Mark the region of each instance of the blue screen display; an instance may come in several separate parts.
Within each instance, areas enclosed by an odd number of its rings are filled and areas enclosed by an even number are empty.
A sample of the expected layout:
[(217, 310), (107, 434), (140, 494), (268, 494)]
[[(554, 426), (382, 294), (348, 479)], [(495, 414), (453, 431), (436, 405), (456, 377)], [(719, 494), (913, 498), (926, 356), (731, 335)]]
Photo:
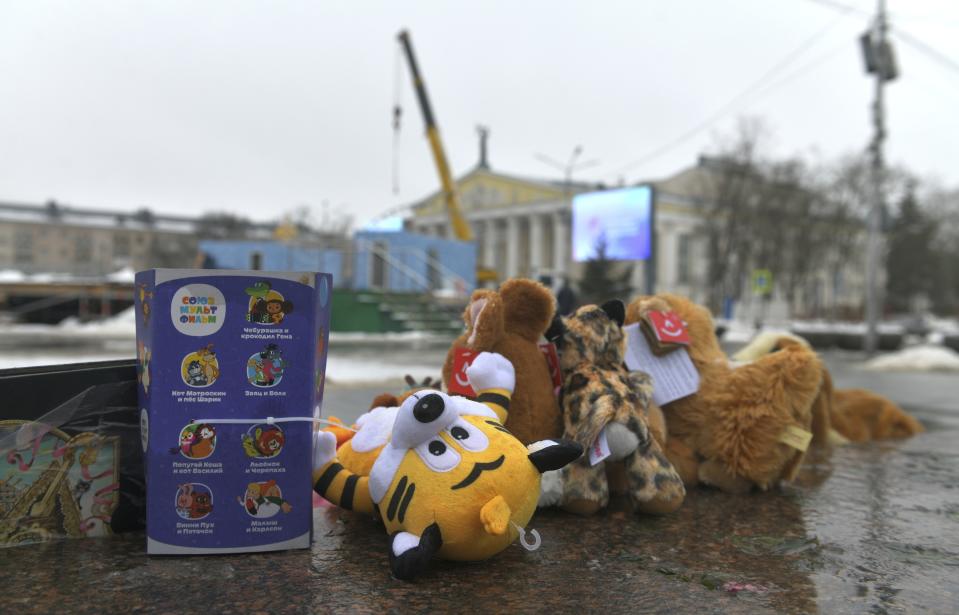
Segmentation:
[(613, 260), (649, 260), (651, 249), (652, 192), (650, 185), (580, 194), (574, 197), (572, 207), (572, 230), (573, 258), (577, 263), (596, 258), (598, 246), (605, 241), (607, 258)]

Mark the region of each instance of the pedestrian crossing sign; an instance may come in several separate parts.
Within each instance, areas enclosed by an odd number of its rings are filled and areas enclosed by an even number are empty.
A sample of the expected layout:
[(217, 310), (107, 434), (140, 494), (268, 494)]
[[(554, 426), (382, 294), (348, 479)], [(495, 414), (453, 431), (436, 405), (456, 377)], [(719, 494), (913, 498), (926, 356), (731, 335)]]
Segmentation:
[(755, 269), (752, 274), (752, 283), (753, 293), (757, 295), (770, 295), (772, 292), (772, 282), (773, 278), (771, 270), (766, 269)]

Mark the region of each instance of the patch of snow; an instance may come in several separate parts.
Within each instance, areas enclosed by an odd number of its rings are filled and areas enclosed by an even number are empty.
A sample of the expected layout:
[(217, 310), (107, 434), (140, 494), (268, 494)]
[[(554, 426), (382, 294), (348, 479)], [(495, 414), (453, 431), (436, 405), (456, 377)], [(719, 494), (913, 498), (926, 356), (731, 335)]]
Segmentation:
[[(868, 325), (864, 322), (840, 322), (818, 321), (794, 321), (789, 325), (790, 330), (797, 333), (808, 332), (865, 335)], [(905, 326), (899, 323), (883, 322), (876, 325), (878, 333), (886, 335), (905, 335)]]
[(948, 319), (931, 317), (927, 319), (927, 324), (932, 332), (942, 336), (949, 335), (959, 335), (959, 320), (953, 319)]
[(717, 325), (727, 327), (720, 340), (727, 343), (742, 344), (747, 343), (755, 337), (758, 332), (754, 324), (740, 320), (723, 320), (717, 321)]
[(100, 320), (82, 323), (75, 317), (68, 317), (55, 326), (61, 333), (79, 336), (93, 336), (113, 338), (135, 338), (136, 330), (136, 319), (137, 313), (133, 305), (115, 315)]
[(81, 355), (58, 353), (46, 353), (11, 355), (7, 354), (0, 354), (0, 369), (8, 369), (39, 366), (45, 366), (129, 359), (134, 359), (133, 352), (122, 352)]
[(135, 281), (135, 275), (136, 273), (133, 268), (127, 266), (106, 276), (106, 279), (111, 282), (133, 284)]
[(402, 380), (406, 374), (410, 374), (419, 379), (425, 376), (438, 377), (442, 371), (442, 365), (422, 365), (406, 363), (393, 363), (381, 360), (372, 361), (365, 358), (346, 356), (331, 352), (327, 361), (327, 377), (331, 383), (340, 384), (347, 383), (351, 384), (367, 382), (381, 382), (387, 380)]
[(26, 278), (25, 274), (21, 271), (9, 269), (0, 270), (0, 283), (14, 283), (23, 282)]
[(336, 332), (334, 331), (330, 333), (330, 343), (346, 342), (344, 343), (357, 342), (404, 341), (417, 341), (439, 339), (451, 339), (449, 335), (440, 334), (423, 331), (395, 332), (379, 333), (355, 332)]
[(959, 371), (959, 354), (948, 348), (930, 345), (921, 345), (896, 352), (882, 355), (868, 361), (863, 365), (864, 369), (876, 371)]

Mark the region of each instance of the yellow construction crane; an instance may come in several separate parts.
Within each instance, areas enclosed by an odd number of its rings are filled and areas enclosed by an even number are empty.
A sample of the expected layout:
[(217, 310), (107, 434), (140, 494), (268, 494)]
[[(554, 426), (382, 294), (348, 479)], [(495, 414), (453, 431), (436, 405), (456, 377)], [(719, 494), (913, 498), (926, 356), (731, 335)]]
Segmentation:
[[(413, 84), (426, 128), (427, 137), (440, 178), (446, 208), (455, 237), (462, 241), (474, 241), (474, 236), (468, 223), (462, 214), (456, 189), (423, 80), (420, 74), (408, 30), (403, 30), (398, 35), (398, 39), (403, 49), (409, 65)], [(477, 266), (477, 282), (497, 281), (499, 275), (493, 270)]]

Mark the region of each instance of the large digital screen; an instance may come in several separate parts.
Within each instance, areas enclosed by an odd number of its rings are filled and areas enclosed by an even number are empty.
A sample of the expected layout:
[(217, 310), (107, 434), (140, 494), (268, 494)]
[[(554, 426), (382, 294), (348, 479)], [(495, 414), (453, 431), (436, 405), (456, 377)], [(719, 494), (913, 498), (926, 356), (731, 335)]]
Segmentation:
[(648, 260), (651, 252), (652, 200), (653, 191), (650, 185), (579, 194), (572, 199), (572, 228), (573, 258), (577, 263), (593, 259), (597, 256), (597, 248), (604, 242), (606, 246), (606, 258), (613, 260)]

